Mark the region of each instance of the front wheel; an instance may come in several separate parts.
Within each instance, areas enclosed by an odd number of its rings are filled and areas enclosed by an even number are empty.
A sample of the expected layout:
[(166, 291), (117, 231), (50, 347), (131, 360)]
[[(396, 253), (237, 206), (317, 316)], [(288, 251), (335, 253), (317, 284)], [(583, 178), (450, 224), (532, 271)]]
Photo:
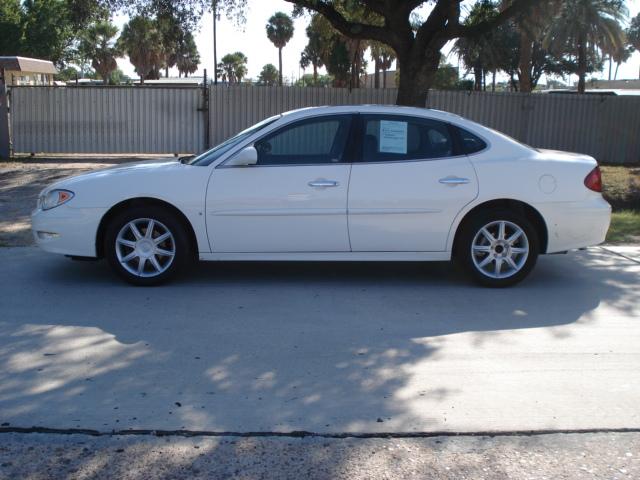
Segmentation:
[(184, 265), (189, 257), (189, 243), (182, 224), (170, 213), (158, 207), (136, 207), (115, 216), (108, 226), (105, 237), (105, 250), (108, 262), (115, 272), (129, 283), (146, 286), (164, 283), (175, 275)]
[(482, 285), (492, 287), (504, 287), (513, 285), (521, 281), (530, 273), (536, 262), (539, 251), (538, 237), (532, 224), (523, 216), (507, 211), (494, 211), (482, 213), (474, 217), (463, 229), (456, 253), (456, 257), (463, 267), (472, 277), (476, 281)]

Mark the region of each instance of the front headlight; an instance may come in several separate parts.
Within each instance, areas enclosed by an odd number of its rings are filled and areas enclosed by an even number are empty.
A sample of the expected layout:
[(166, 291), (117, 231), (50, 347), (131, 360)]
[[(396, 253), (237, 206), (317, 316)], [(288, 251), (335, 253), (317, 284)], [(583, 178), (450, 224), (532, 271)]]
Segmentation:
[(39, 205), (42, 210), (48, 210), (54, 208), (63, 204), (69, 201), (74, 197), (74, 193), (70, 191), (61, 189), (54, 189), (41, 196), (39, 199)]

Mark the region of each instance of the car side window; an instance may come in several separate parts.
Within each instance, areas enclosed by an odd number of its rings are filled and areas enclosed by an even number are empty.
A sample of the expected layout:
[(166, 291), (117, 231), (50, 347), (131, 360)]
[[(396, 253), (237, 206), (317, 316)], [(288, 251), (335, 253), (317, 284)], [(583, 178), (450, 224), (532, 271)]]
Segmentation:
[(302, 120), (286, 126), (271, 134), (257, 141), (254, 145), (258, 153), (257, 165), (298, 165), (339, 163), (343, 161), (343, 157), (351, 123), (351, 115), (336, 115)]
[(454, 144), (448, 124), (440, 121), (417, 117), (374, 115), (363, 115), (362, 162), (380, 162), (433, 159), (451, 156), (454, 154)]
[(457, 127), (459, 134), (460, 141), (462, 150), (467, 155), (471, 154), (476, 153), (487, 148), (486, 142), (474, 134), (464, 129)]

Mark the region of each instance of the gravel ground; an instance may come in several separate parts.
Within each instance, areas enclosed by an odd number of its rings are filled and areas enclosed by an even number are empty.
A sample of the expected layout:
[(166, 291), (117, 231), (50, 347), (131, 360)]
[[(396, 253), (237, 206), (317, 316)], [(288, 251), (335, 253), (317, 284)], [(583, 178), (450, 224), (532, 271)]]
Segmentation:
[(35, 159), (22, 159), (6, 162), (0, 162), (0, 246), (25, 246), (33, 244), (30, 228), (30, 213), (34, 209), (39, 192), (48, 185), (63, 178), (88, 171), (111, 166), (121, 163), (144, 159), (140, 158), (121, 157), (85, 159), (81, 157), (71, 158)]
[(80, 435), (22, 434), (5, 433), (0, 436), (0, 479), (123, 479), (291, 479), (471, 479), (475, 480), (490, 479), (640, 479), (640, 433), (556, 434), (533, 436), (469, 437), (448, 437), (385, 439), (381, 438), (359, 439), (263, 437), (191, 437), (115, 436), (93, 437)]

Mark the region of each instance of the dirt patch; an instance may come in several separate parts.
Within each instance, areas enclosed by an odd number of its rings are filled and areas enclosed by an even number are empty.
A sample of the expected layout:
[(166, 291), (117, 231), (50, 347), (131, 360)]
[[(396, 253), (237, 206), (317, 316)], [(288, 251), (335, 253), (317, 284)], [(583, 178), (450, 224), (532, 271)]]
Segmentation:
[(71, 160), (57, 159), (40, 159), (0, 162), (0, 246), (22, 246), (34, 244), (31, 232), (30, 215), (36, 204), (38, 194), (46, 187), (52, 183), (67, 177), (89, 171), (137, 160), (137, 159), (119, 157), (112, 159), (107, 158), (91, 159), (75, 158)]

